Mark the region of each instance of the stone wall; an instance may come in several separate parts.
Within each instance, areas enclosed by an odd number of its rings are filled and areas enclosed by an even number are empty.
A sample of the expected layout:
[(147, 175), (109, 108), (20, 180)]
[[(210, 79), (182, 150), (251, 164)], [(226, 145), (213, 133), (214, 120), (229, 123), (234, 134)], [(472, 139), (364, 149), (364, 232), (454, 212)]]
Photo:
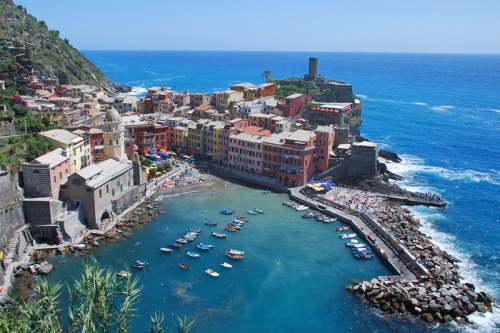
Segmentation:
[(114, 200), (112, 200), (112, 207), (114, 212), (118, 214), (119, 214), (123, 211), (129, 207), (134, 203), (141, 197), (141, 193), (140, 188), (139, 186), (133, 186), (119, 197)]
[(24, 218), (22, 200), (22, 191), (18, 188), (17, 183), (18, 182), (17, 175), (12, 175), (10, 171), (0, 170), (0, 249), (2, 249), (9, 244), (10, 238), (14, 236), (15, 230), (23, 226), (25, 222)]
[(353, 143), (349, 160), (349, 165), (348, 169), (347, 178), (352, 180), (359, 179), (370, 177), (377, 175), (377, 161), (378, 155), (377, 148), (376, 144), (366, 143)]

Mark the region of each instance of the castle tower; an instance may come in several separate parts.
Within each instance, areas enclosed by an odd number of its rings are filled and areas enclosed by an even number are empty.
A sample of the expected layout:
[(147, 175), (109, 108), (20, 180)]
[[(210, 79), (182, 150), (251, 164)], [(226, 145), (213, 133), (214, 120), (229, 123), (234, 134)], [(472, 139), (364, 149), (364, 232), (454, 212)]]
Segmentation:
[(118, 161), (122, 161), (127, 160), (127, 155), (125, 154), (124, 143), (124, 135), (125, 129), (122, 123), (120, 115), (116, 109), (112, 108), (106, 112), (104, 123), (103, 133), (104, 139), (104, 154), (105, 158), (112, 158)]
[(317, 78), (318, 72), (318, 58), (312, 57), (310, 57), (309, 60), (309, 70), (308, 74), (304, 75), (304, 80), (307, 81), (313, 81)]

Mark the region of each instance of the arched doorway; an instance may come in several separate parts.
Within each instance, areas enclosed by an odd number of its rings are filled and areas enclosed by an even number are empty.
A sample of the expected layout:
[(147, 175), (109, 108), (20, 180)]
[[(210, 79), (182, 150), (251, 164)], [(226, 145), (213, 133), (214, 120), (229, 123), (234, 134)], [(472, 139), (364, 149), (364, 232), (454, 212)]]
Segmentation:
[(104, 229), (111, 221), (111, 216), (108, 210), (106, 210), (102, 213), (101, 218), (98, 224), (99, 229)]

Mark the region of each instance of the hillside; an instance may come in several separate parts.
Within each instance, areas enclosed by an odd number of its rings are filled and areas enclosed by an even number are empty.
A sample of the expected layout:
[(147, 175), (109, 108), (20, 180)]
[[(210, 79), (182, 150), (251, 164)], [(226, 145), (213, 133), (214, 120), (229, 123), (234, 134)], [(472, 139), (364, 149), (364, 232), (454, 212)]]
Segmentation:
[(16, 6), (12, 0), (1, 0), (0, 9), (0, 80), (4, 80), (7, 86), (15, 85), (18, 91), (22, 93), (29, 93), (25, 87), (25, 77), (33, 73), (39, 73), (49, 78), (57, 78), (60, 84), (86, 84), (101, 87), (105, 92), (110, 93), (129, 91), (129, 87), (112, 83), (98, 68), (87, 59), (65, 39), (60, 39), (58, 30), (49, 30), (44, 20), (39, 21), (34, 17), (26, 12), (26, 9), (21, 6)]

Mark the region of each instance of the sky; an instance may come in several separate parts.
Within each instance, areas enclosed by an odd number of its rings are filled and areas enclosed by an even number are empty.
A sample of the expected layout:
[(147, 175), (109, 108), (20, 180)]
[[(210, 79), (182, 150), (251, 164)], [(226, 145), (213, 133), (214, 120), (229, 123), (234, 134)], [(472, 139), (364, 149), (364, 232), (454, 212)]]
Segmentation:
[(254, 0), (246, 1), (224, 0), (134, 0), (87, 0), (83, 1), (53, 0), (14, 0), (14, 4), (24, 6), (28, 13), (40, 20), (44, 20), (50, 29), (59, 30), (62, 38), (67, 38), (73, 46), (80, 50), (210, 50), (364, 52), (445, 53), (471, 53), (500, 54), (500, 0)]

